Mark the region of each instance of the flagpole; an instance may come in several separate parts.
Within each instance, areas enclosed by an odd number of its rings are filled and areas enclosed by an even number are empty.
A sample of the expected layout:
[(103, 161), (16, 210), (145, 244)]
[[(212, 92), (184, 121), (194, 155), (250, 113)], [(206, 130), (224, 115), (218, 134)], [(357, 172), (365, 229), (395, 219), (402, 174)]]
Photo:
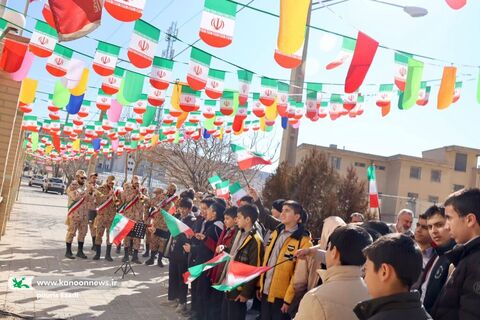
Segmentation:
[(30, 3), (31, 0), (26, 0), (26, 2), (24, 10), (24, 16), (26, 17), (27, 15)]
[(241, 169), (240, 171), (246, 183), (247, 187), (251, 188), (250, 187), (249, 183), (243, 171)]

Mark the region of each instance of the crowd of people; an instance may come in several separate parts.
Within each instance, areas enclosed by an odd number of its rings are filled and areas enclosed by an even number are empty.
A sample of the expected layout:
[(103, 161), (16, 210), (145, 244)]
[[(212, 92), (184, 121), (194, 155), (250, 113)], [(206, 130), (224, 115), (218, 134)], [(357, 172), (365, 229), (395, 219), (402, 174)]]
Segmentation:
[[(467, 320), (480, 319), (480, 194), (480, 188), (463, 189), (450, 195), (441, 206), (434, 205), (419, 216), (414, 228), (415, 213), (405, 208), (398, 213), (394, 224), (389, 225), (381, 221), (366, 221), (362, 213), (351, 213), (348, 223), (337, 216), (328, 217), (324, 221), (320, 239), (316, 242), (307, 228), (309, 216), (300, 203), (293, 200), (277, 199), (268, 209), (254, 188), (248, 188), (248, 194), (235, 203), (211, 194), (201, 194), (189, 188), (177, 195), (177, 187), (171, 183), (165, 190), (158, 188), (149, 196), (136, 177), (124, 184), (121, 192), (114, 191), (115, 179), (112, 175), (100, 186), (96, 185), (97, 174), (92, 174), (88, 177), (80, 169), (74, 182), (68, 187), (69, 209), (67, 220), (66, 257), (73, 260), (72, 239), (77, 236), (78, 246), (76, 257), (87, 259), (82, 247), (89, 228), (95, 253), (94, 260), (100, 259), (102, 240), (106, 234), (106, 249), (105, 260), (112, 261), (111, 244), (108, 231), (117, 212), (148, 227), (144, 240), (129, 235), (123, 240), (124, 262), (140, 263), (139, 252), (142, 240), (145, 248), (146, 266), (155, 264), (162, 268), (168, 258), (168, 300), (161, 303), (174, 309), (178, 314), (191, 319), (245, 319), (248, 312), (256, 312), (261, 320), (294, 319), (358, 319), (387, 320), (404, 319)], [(254, 266), (271, 267), (268, 271), (230, 291), (222, 292), (211, 286), (221, 283), (226, 276), (227, 264), (220, 264), (202, 274), (189, 285), (184, 282), (184, 274), (190, 267), (204, 263), (224, 252), (229, 254), (232, 260)], [(181, 233), (175, 237), (171, 236), (160, 210), (164, 210), (175, 216), (191, 229), (194, 233)], [(190, 289), (191, 303), (187, 304), (187, 296)]]

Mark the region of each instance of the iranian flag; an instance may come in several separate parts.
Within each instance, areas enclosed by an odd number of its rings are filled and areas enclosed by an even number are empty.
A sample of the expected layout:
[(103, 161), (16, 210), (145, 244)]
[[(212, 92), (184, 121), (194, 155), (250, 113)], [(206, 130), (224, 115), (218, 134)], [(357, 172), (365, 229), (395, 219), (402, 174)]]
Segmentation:
[(120, 47), (106, 42), (98, 41), (98, 45), (96, 51), (93, 62), (92, 67), (97, 74), (101, 76), (109, 76), (113, 74), (118, 60), (118, 56), (120, 51)]
[(318, 121), (318, 110), (320, 107), (322, 98), (322, 94), (321, 92), (323, 87), (321, 83), (307, 83), (307, 88), (306, 111), (306, 117), (312, 120), (317, 119)]
[(420, 106), (424, 106), (428, 104), (431, 88), (431, 86), (427, 86), (427, 84), (424, 80), (422, 83), (421, 81), (421, 86), (419, 92), (418, 98), (416, 102), (416, 104)]
[(250, 90), (253, 74), (251, 71), (241, 69), (237, 71), (238, 78), (239, 82), (239, 105), (243, 105), (247, 102)]
[(142, 20), (136, 20), (128, 51), (128, 57), (130, 61), (135, 67), (142, 68), (146, 68), (152, 65), (153, 60), (160, 35), (160, 30), (152, 25)]
[(208, 77), (208, 70), (210, 65), (211, 59), (211, 55), (199, 49), (192, 47), (190, 59), (189, 70), (187, 76), (187, 81), (191, 88), (198, 91), (204, 89), (206, 85)]
[(57, 43), (55, 46), (53, 53), (47, 60), (46, 69), (50, 74), (56, 77), (63, 77), (67, 74), (69, 63), (71, 59), (73, 54), (72, 50)]
[(288, 113), (289, 93), (289, 84), (283, 82), (279, 82), (278, 85), (277, 109), (278, 114), (282, 117), (287, 117)]
[(220, 113), (226, 116), (232, 115), (234, 111), (233, 107), (234, 101), (233, 103), (234, 95), (233, 91), (225, 90), (221, 100), (220, 101)]
[(229, 188), (230, 182), (229, 180), (225, 180), (221, 182), (216, 184), (215, 188), (216, 194), (216, 196), (221, 197), (225, 199), (228, 199), (230, 194), (229, 193)]
[(377, 187), (375, 173), (375, 167), (374, 165), (370, 165), (367, 170), (367, 175), (369, 183), (369, 208), (372, 209), (379, 208), (379, 201)]
[(266, 114), (265, 107), (259, 100), (260, 94), (258, 93), (254, 93), (253, 92), (252, 97), (253, 102), (252, 111), (256, 117), (261, 118), (263, 118), (265, 115)]
[(111, 16), (120, 21), (127, 22), (131, 22), (139, 19), (142, 17), (145, 4), (146, 0), (105, 0), (104, 6), (106, 10)]
[(217, 285), (213, 285), (212, 287), (220, 291), (230, 291), (235, 289), (245, 283), (255, 279), (262, 274), (266, 272), (272, 268), (267, 266), (261, 267), (254, 266), (246, 264), (233, 260), (229, 262), (226, 275), (222, 283)]
[(353, 92), (355, 93), (349, 93), (344, 95), (343, 98), (343, 106), (345, 110), (349, 111), (353, 109), (354, 109), (357, 104), (358, 96), (358, 92)]
[(232, 43), (234, 33), (237, 4), (226, 0), (205, 0), (200, 29), (199, 33), (199, 37), (207, 44), (214, 47), (226, 47)]
[(167, 89), (170, 83), (172, 75), (172, 69), (175, 61), (164, 58), (156, 56), (153, 61), (153, 66), (150, 75), (150, 83), (154, 88), (158, 89), (163, 90)]
[(208, 179), (208, 180), (210, 184), (214, 190), (216, 189), (216, 185), (222, 182), (222, 179), (217, 175), (215, 175), (209, 178)]
[(247, 193), (241, 186), (238, 182), (236, 182), (228, 187), (231, 195), (232, 201), (239, 206), (240, 199), (245, 196), (247, 195)]
[(123, 68), (117, 67), (116, 67), (113, 74), (109, 76), (103, 78), (103, 82), (102, 83), (101, 88), (106, 94), (111, 95), (112, 95), (118, 92), (120, 87), (123, 76), (125, 71)]
[(24, 115), (22, 122), (22, 129), (28, 131), (38, 131), (37, 128), (37, 116)]
[(29, 45), (29, 50), (35, 55), (43, 58), (48, 57), (54, 52), (55, 46), (58, 41), (58, 36), (56, 30), (48, 25), (48, 24), (40, 20), (38, 20), (36, 24), (35, 29), (31, 37)]
[(213, 69), (210, 69), (208, 75), (207, 86), (206, 84), (205, 92), (208, 97), (212, 99), (218, 99), (223, 95), (225, 75), (225, 71)]
[(452, 103), (454, 103), (458, 101), (460, 97), (462, 85), (462, 83), (460, 80), (459, 82), (455, 82), (455, 87), (453, 97)]
[(267, 165), (272, 164), (270, 160), (264, 158), (264, 156), (258, 153), (253, 152), (239, 145), (231, 144), (232, 151), (236, 154), (238, 163), (240, 170), (245, 170), (257, 165)]
[(195, 111), (199, 109), (198, 101), (200, 97), (201, 93), (200, 91), (197, 91), (190, 87), (186, 85), (182, 85), (181, 90), (180, 101), (179, 105), (181, 109), (185, 112), (190, 112)]
[(169, 213), (162, 209), (161, 213), (165, 220), (168, 229), (172, 236), (173, 237), (175, 237), (182, 233), (186, 234), (188, 236), (193, 236), (194, 234), (193, 230), (181, 221), (173, 216), (173, 215)]
[(277, 94), (278, 80), (265, 77), (262, 77), (261, 82), (260, 102), (267, 107), (272, 105), (275, 101)]
[(110, 109), (112, 98), (109, 94), (108, 96), (101, 88), (98, 91), (97, 99), (96, 100), (96, 105), (98, 109), (102, 111), (106, 111)]
[(133, 112), (137, 114), (144, 114), (147, 110), (147, 104), (148, 96), (145, 94), (141, 94), (141, 95), (138, 101), (135, 102), (133, 106)]
[(379, 88), (379, 91), (377, 95), (376, 101), (376, 105), (379, 107), (385, 107), (390, 106), (391, 102), (393, 88), (393, 84), (381, 84)]
[(123, 214), (116, 213), (111, 225), (109, 232), (109, 236), (113, 244), (118, 246), (121, 242), (135, 226), (135, 221), (127, 218)]
[(286, 54), (282, 52), (278, 49), (275, 50), (274, 57), (275, 60), (281, 67), (289, 69), (293, 69), (298, 67), (302, 62), (303, 53), (304, 47), (304, 42), (301, 47), (295, 52), (292, 54)]
[(228, 253), (224, 252), (221, 253), (206, 262), (198, 265), (193, 266), (188, 268), (188, 271), (183, 274), (184, 283), (189, 284), (197, 278), (204, 272), (216, 266), (225, 262), (230, 261), (231, 257)]
[(394, 80), (397, 87), (401, 92), (404, 92), (408, 71), (408, 61), (410, 57), (411, 59), (411, 55), (402, 53), (395, 52), (395, 57), (394, 55), (395, 63), (395, 70), (396, 68)]
[(162, 105), (165, 101), (165, 90), (161, 90), (156, 88), (152, 86), (150, 86), (150, 88), (148, 96), (148, 103), (152, 105), (153, 106), (158, 107)]
[(351, 38), (343, 37), (342, 46), (341, 50), (336, 59), (335, 59), (326, 66), (326, 70), (331, 70), (343, 64), (348, 60), (352, 58), (355, 48), (356, 44), (356, 40)]

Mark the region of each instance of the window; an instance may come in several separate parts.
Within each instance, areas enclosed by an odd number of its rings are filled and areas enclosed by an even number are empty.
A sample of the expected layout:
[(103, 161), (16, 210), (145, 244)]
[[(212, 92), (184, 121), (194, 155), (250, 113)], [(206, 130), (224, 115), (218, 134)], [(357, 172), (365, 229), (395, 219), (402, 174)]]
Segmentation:
[(407, 197), (410, 198), (414, 199), (414, 200), (418, 199), (419, 195), (420, 194), (416, 193), (409, 192), (408, 194), (407, 192)]
[(455, 171), (466, 172), (467, 160), (467, 154), (460, 153), (456, 153), (455, 160)]
[(441, 171), (439, 170), (431, 170), (431, 181), (434, 182), (441, 182)]
[(331, 157), (331, 164), (332, 168), (339, 170), (341, 165), (341, 158), (339, 157)]
[(376, 166), (376, 169), (384, 171), (385, 170), (385, 166)]
[(453, 186), (453, 190), (454, 192), (458, 191), (462, 189), (464, 189), (464, 185), (460, 185), (454, 184)]
[(437, 204), (439, 200), (439, 197), (435, 196), (429, 196), (428, 198), (428, 202), (430, 202), (434, 204)]
[(410, 169), (410, 178), (417, 179), (421, 179), (421, 167), (415, 167), (413, 165)]
[(366, 167), (366, 164), (361, 162), (356, 162), (353, 164), (357, 167)]

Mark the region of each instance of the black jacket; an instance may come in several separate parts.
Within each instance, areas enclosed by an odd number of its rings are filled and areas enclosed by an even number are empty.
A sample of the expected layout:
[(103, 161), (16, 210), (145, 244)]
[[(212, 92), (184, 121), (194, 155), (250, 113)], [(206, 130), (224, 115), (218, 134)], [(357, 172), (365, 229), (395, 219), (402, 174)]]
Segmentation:
[(431, 269), (426, 288), (423, 304), (426, 310), (430, 313), (435, 301), (443, 287), (447, 279), (450, 262), (448, 258), (445, 253), (453, 248), (455, 244), (455, 240), (451, 240), (447, 245), (440, 247), (434, 248), (437, 256), (434, 264)]
[(423, 307), (420, 298), (420, 293), (416, 291), (412, 292), (402, 293), (369, 300), (360, 303), (353, 309), (359, 320), (425, 320), (432, 319)]
[(480, 236), (465, 245), (458, 245), (452, 250), (445, 254), (455, 268), (450, 278), (445, 285), (439, 295), (432, 310), (432, 315), (435, 320), (454, 320), (458, 319), (465, 320), (476, 320), (480, 319)]
[[(171, 264), (173, 260), (176, 263), (182, 263), (187, 264), (188, 260), (188, 254), (184, 251), (183, 246), (184, 244), (189, 243), (189, 241), (184, 233), (182, 233), (172, 239), (171, 244), (169, 258)], [(193, 227), (193, 221), (194, 217), (193, 214), (190, 214), (181, 220), (181, 221), (191, 228)]]

